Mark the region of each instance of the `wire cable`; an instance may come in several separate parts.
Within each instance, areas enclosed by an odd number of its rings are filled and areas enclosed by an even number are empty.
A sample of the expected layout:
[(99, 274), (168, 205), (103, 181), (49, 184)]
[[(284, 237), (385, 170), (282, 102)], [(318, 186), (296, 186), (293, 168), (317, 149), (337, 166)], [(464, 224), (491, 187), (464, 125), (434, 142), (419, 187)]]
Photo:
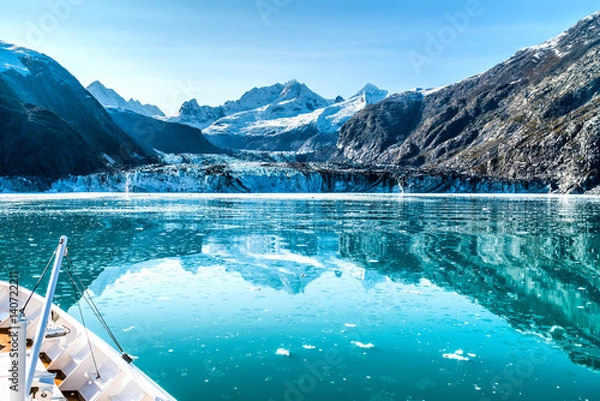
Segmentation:
[[(80, 300), (78, 300), (77, 303), (82, 323), (85, 333), (92, 360), (96, 373), (96, 380), (100, 380), (101, 378), (93, 348), (91, 342), (88, 329), (86, 325), (84, 316), (83, 311), (80, 304)], [(67, 273), (71, 278), (74, 290), (74, 291), (78, 292), (74, 281), (69, 271)]]
[(35, 292), (41, 283), (49, 268), (56, 254), (56, 250), (55, 250), (49, 260), (46, 266), (34, 287), (32, 289), (29, 296), (23, 306), (20, 310), (21, 313), (24, 313), (26, 308), (27, 307)]
[[(131, 363), (134, 360), (124, 350), (121, 345), (94, 302), (74, 268), (74, 265), (67, 251), (66, 257), (69, 263), (69, 269), (65, 269), (65, 270), (71, 279), (76, 288), (80, 297), (84, 299), (90, 308), (92, 312), (96, 317), (115, 345), (120, 352), (122, 357), (127, 363)], [(77, 279), (76, 283), (75, 277)]]

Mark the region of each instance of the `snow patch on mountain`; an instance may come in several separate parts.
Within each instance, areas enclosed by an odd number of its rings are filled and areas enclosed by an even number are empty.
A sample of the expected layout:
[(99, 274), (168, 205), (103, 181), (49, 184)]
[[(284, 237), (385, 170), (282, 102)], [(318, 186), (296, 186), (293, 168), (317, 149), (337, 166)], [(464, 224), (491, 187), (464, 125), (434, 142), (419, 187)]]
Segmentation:
[(30, 72), (26, 66), (22, 63), (21, 59), (27, 57), (37, 57), (41, 55), (31, 50), (15, 46), (2, 41), (0, 41), (0, 73), (12, 70), (24, 76), (30, 75)]
[(113, 89), (107, 88), (101, 83), (99, 81), (95, 81), (86, 88), (105, 108), (117, 108), (132, 111), (139, 114), (150, 117), (163, 117), (166, 115), (156, 106), (147, 104), (143, 104), (137, 100), (131, 99), (127, 101), (116, 92)]

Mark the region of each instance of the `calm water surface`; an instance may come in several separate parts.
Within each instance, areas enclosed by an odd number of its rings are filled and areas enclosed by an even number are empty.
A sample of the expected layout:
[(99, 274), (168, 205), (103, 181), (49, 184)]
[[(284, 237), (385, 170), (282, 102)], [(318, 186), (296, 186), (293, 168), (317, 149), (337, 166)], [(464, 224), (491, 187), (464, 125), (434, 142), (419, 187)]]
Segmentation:
[[(139, 196), (127, 197), (85, 196), (68, 198), (47, 196), (5, 196), (0, 198), (0, 279), (7, 279), (10, 269), (19, 269), (22, 285), (32, 287), (62, 235), (69, 235), (70, 255), (78, 272), (126, 350), (139, 358), (136, 364), (180, 400), (352, 400), (369, 401), (414, 400), (600, 400), (600, 198), (359, 196), (313, 197)], [(64, 275), (55, 301), (77, 318), (77, 298)], [(109, 340), (90, 316), (86, 319), (94, 332)]]

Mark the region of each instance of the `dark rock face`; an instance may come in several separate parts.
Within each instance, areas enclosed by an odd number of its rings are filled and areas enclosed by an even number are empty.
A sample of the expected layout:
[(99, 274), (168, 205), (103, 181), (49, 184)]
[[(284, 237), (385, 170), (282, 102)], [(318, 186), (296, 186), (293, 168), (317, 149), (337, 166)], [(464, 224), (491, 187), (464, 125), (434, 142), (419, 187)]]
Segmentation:
[(30, 176), (51, 179), (72, 174), (85, 174), (108, 169), (110, 165), (134, 165), (148, 162), (152, 157), (129, 138), (112, 120), (101, 105), (85, 90), (73, 76), (52, 59), (30, 51), (30, 55), (21, 56), (21, 62), (30, 71), (26, 76), (11, 69), (0, 73), (0, 176)]
[(208, 153), (224, 153), (224, 151), (210, 143), (202, 134), (200, 130), (186, 125), (161, 121), (150, 117), (145, 116), (129, 111), (118, 109), (108, 109), (109, 113), (117, 125), (123, 130), (148, 152), (153, 152), (157, 150), (164, 153), (193, 153), (197, 154)]
[[(423, 96), (418, 93), (407, 93), (402, 95), (393, 97), (393, 100), (378, 103), (367, 108), (343, 126), (338, 144), (344, 151), (344, 156), (359, 163), (371, 162), (372, 155), (378, 155), (395, 144), (404, 142), (421, 121), (423, 110)], [(359, 141), (352, 140), (353, 133), (362, 133)]]
[(492, 180), (535, 182), (547, 182), (553, 190), (561, 192), (582, 192), (600, 185), (600, 47), (600, 14), (596, 13), (580, 22), (564, 34), (539, 46), (522, 50), (507, 61), (482, 74), (425, 95), (413, 92), (392, 97), (361, 111), (342, 128), (334, 159), (366, 165), (385, 165), (416, 168), (425, 172), (443, 172), (477, 176)]

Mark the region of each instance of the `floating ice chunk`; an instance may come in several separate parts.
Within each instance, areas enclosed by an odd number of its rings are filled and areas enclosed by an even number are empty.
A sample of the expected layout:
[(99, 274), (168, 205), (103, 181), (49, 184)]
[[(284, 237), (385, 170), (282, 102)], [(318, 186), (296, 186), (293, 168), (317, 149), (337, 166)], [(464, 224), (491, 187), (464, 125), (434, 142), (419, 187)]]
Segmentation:
[(424, 287), (429, 287), (433, 286), (432, 282), (429, 280), (425, 278), (421, 278), (420, 281), (420, 285)]
[(282, 348), (278, 348), (276, 352), (276, 355), (288, 356), (289, 357), (290, 355), (290, 351), (288, 349)]
[(261, 288), (259, 287), (249, 287), (249, 290), (252, 291), (261, 291)]
[(472, 353), (468, 353), (467, 355), (471, 358), (476, 358), (476, 354)]
[(347, 323), (346, 322), (345, 327), (352, 328), (354, 328), (358, 326), (355, 324)]
[(442, 356), (447, 359), (450, 359), (462, 361), (469, 361), (469, 358), (461, 356), (462, 355), (452, 354), (443, 354)]
[(373, 345), (375, 344), (369, 343), (365, 344), (361, 342), (353, 341), (350, 343), (358, 347), (368, 349), (376, 347)]
[(316, 347), (312, 345), (303, 345), (303, 348), (308, 349), (316, 349)]
[(124, 331), (122, 332), (128, 332), (134, 329), (135, 327), (136, 326), (131, 326), (122, 330)]
[(462, 361), (469, 361), (469, 358), (463, 356), (464, 351), (460, 349), (451, 354), (447, 353), (443, 354), (442, 357), (448, 359)]

